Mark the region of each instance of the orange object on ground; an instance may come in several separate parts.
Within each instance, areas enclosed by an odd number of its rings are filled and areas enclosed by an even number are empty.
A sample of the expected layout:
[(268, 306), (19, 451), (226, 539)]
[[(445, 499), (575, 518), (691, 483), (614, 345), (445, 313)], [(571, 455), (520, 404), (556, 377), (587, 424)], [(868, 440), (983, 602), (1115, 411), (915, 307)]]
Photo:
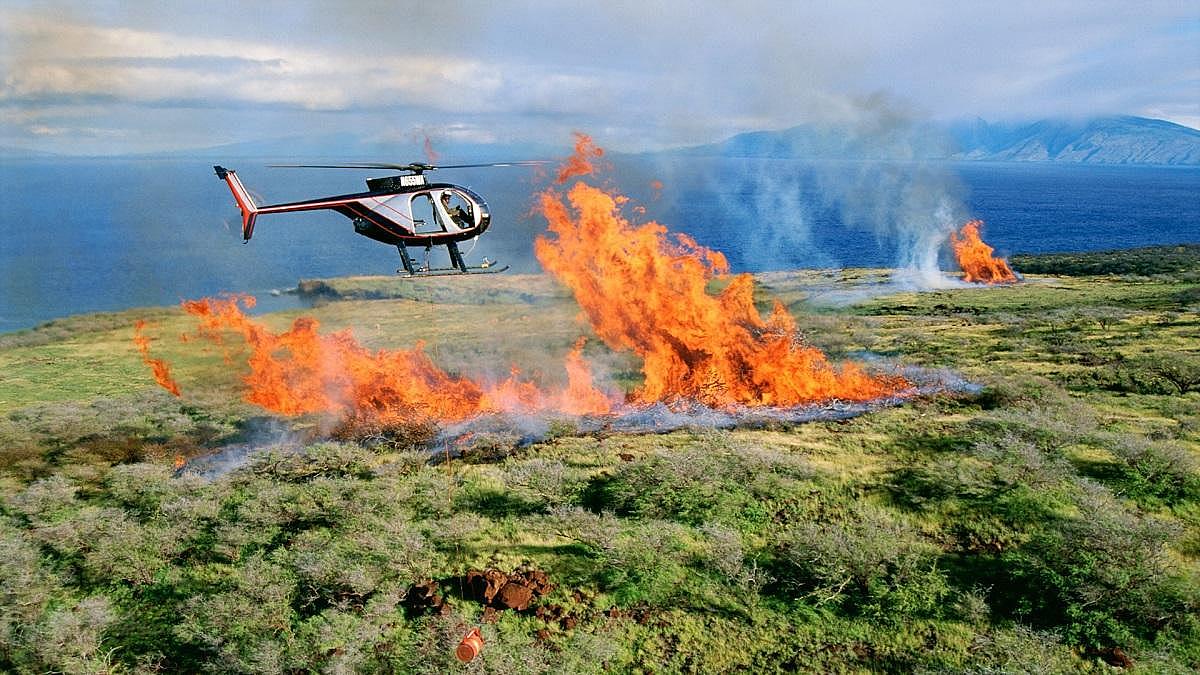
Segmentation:
[(471, 661), (478, 655), (482, 648), (484, 643), (482, 636), (478, 628), (472, 628), (462, 640), (456, 650), (455, 655), (461, 662), (466, 663)]

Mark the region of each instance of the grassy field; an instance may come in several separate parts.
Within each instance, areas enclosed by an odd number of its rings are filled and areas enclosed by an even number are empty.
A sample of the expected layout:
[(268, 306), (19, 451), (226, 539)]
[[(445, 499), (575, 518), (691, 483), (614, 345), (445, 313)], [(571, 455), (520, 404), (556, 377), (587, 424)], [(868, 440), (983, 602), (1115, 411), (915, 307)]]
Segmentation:
[[(950, 369), (982, 387), (977, 393), (934, 396), (845, 421), (658, 434), (581, 433), (557, 424), (544, 440), (432, 463), (422, 444), (312, 441), (300, 452), (261, 450), (233, 472), (209, 481), (172, 464), (236, 444), (259, 443), (275, 422), (240, 398), (239, 369), (209, 343), (179, 341), (195, 324), (176, 309), (151, 309), (69, 318), (0, 338), (0, 667), (22, 672), (645, 672), (1103, 672), (1117, 666), (1143, 672), (1196, 672), (1200, 662), (1200, 249), (1185, 247), (1172, 257), (1136, 252), (1020, 259), (1016, 266), (1046, 274), (1009, 287), (884, 294), (885, 270), (772, 273), (759, 278), (762, 306), (779, 297), (797, 316), (808, 340), (840, 360), (870, 352), (906, 364)], [(348, 328), (370, 347), (410, 347), (421, 339), (437, 364), (465, 374), (512, 364), (551, 380), (582, 327), (570, 297), (544, 277), (500, 275), (456, 280), (373, 278), (306, 282), (317, 307), (262, 317), (276, 329), (307, 313), (329, 330)], [(469, 570), (543, 571), (552, 586), (522, 609), (480, 596)], [(178, 400), (155, 386), (130, 340), (138, 318), (148, 319), (154, 355), (170, 361), (185, 394)], [(591, 340), (584, 354), (629, 388), (637, 385), (637, 364)], [(465, 666), (454, 660), (453, 649), (469, 627), (480, 626), (485, 643), (479, 658)], [(437, 582), (437, 603), (417, 596), (428, 579)], [(292, 429), (312, 429), (314, 419), (285, 420)]]

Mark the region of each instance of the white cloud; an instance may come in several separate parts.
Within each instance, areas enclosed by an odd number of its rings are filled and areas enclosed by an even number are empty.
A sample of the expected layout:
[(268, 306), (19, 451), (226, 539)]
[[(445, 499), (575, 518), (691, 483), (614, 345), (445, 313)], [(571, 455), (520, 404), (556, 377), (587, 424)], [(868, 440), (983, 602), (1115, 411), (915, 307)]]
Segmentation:
[(375, 59), (266, 43), (197, 38), (179, 34), (66, 23), (27, 14), (0, 20), (0, 40), (10, 45), (4, 58), (7, 74), (0, 90), (0, 101), (32, 104), (63, 99), (85, 101), (91, 99), (206, 106), (247, 104), (288, 106), (309, 110), (344, 110), (409, 106), (453, 112), (569, 112), (570, 106), (559, 109), (555, 101), (577, 101), (582, 93), (602, 87), (590, 77), (540, 68), (478, 61), (469, 58), (404, 55)]

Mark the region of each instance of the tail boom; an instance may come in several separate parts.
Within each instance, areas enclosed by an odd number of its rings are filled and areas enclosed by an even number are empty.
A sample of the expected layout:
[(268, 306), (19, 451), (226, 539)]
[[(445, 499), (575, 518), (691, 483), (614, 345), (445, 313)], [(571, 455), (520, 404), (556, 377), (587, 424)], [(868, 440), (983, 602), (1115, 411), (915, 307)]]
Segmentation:
[(244, 241), (249, 241), (252, 236), (256, 218), (259, 209), (248, 192), (242, 184), (235, 171), (219, 166), (214, 166), (214, 170), (218, 178), (225, 181), (230, 189), (242, 215), (242, 230)]

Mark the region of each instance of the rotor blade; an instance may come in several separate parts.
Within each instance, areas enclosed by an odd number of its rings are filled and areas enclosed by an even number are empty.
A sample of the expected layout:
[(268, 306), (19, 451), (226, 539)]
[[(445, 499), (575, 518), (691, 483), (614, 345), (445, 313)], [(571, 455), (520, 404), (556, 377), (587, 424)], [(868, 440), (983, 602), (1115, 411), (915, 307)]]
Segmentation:
[(448, 165), (439, 165), (433, 168), (442, 169), (471, 168), (484, 167), (524, 166), (540, 165), (550, 163), (550, 160), (524, 160), (520, 161), (499, 162), (489, 163), (470, 164)]
[(450, 165), (441, 165), (437, 166), (421, 163), (416, 163), (403, 165), (388, 163), (357, 163), (318, 165), (284, 164), (272, 164), (267, 166), (274, 168), (328, 168), (351, 169), (388, 169), (404, 171), (413, 171), (417, 170), (428, 171), (443, 169), (518, 166), (530, 166), (546, 164), (552, 162), (548, 160), (522, 160), (520, 161)]
[(405, 170), (411, 170), (415, 167), (412, 165), (402, 165), (386, 163), (356, 163), (354, 164), (310, 165), (290, 164), (272, 164), (267, 166), (274, 168), (330, 168), (353, 169), (382, 169)]

